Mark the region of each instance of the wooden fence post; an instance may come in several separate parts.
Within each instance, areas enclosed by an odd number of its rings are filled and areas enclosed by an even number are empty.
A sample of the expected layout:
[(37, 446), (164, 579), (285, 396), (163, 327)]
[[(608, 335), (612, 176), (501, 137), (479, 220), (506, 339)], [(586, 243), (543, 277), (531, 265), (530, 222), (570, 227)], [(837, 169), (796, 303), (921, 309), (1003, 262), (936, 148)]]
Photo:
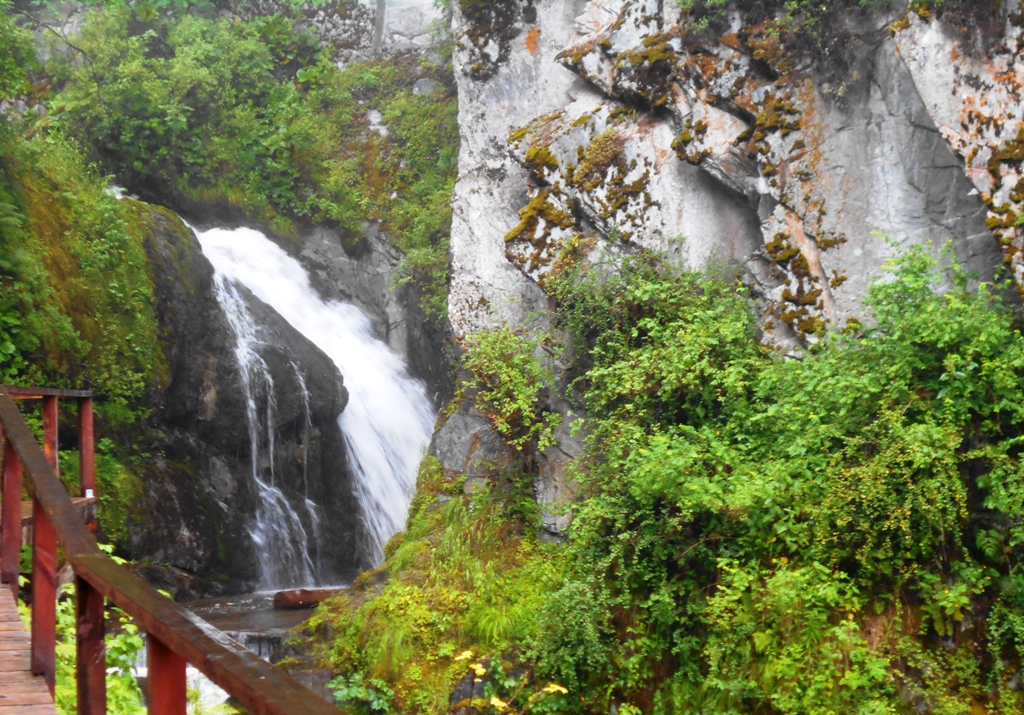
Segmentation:
[(43, 424), (44, 452), (55, 473), (59, 476), (58, 444), (58, 398), (53, 396), (44, 396), (42, 402), (42, 420)]
[(152, 633), (147, 633), (147, 702), (149, 715), (186, 715), (187, 700), (186, 685), (186, 661), (160, 641)]
[(105, 715), (106, 709), (106, 661), (104, 637), (104, 600), (102, 594), (80, 577), (76, 577), (76, 665), (78, 715)]
[(56, 557), (56, 533), (40, 501), (36, 497), (33, 501), (33, 562), (31, 588), (32, 593), (31, 644), (31, 672), (36, 675), (44, 675), (52, 696), (54, 689), (56, 628), (56, 586), (57, 580)]
[(81, 497), (96, 497), (95, 456), (93, 406), (92, 398), (79, 398), (78, 402), (79, 420), (79, 445)]
[(2, 514), (0, 514), (2, 533), (0, 537), (0, 581), (10, 584), (13, 591), (17, 595), (20, 560), (22, 529), (21, 524), (22, 465), (9, 439), (5, 438), (4, 442), (3, 491)]
[[(98, 496), (96, 489), (93, 402), (91, 397), (78, 398), (79, 440), (79, 468), (81, 492), (80, 496), (88, 498)], [(98, 528), (98, 509), (96, 517), (87, 523), (88, 528), (95, 534)]]
[[(56, 629), (57, 538), (55, 530), (38, 498), (33, 498), (33, 534), (31, 646), (31, 672), (36, 675), (44, 675), (52, 696), (54, 690)], [(58, 444), (57, 397), (45, 396), (43, 400), (44, 453), (54, 472), (58, 473)]]

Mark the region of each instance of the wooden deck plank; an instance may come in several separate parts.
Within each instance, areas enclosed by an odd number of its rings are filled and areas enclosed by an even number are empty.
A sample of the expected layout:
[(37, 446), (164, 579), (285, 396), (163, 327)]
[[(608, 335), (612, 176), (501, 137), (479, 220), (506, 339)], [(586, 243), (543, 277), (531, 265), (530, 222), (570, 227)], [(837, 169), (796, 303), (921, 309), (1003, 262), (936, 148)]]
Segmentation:
[(36, 705), (53, 704), (48, 692), (39, 692), (37, 688), (29, 686), (21, 688), (14, 688), (8, 689), (5, 684), (5, 692), (0, 695), (0, 705)]
[(21, 622), (13, 595), (7, 587), (0, 587), (0, 715), (56, 715), (56, 710), (44, 679), (38, 676), (33, 676), (30, 671), (30, 640)]

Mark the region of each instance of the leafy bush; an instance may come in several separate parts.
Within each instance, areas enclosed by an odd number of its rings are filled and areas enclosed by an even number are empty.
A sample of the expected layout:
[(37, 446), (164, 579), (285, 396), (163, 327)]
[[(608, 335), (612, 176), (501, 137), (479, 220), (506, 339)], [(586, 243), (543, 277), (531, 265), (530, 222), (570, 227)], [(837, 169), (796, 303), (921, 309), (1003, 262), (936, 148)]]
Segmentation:
[[(288, 17), (257, 18), (250, 22), (151, 12), (147, 7), (114, 3), (103, 12), (92, 13), (74, 42), (88, 58), (54, 59), (49, 65), (59, 88), (50, 101), (51, 121), (79, 138), (121, 182), (143, 194), (186, 206), (199, 202), (235, 206), (284, 235), (295, 235), (301, 222), (317, 221), (337, 226), (349, 248), (359, 248), (366, 222), (377, 222), (407, 256), (401, 279), (421, 287), (423, 309), (433, 317), (444, 317), (447, 301), (447, 246), (458, 151), (457, 104), (448, 67), (405, 59), (354, 64), (339, 71), (327, 51)], [(413, 85), (420, 77), (431, 78), (439, 89), (427, 94), (414, 94)], [(369, 112), (379, 111), (386, 133), (370, 128)]]
[(995, 707), (1013, 710), (1022, 706), (1003, 666), (970, 667), (988, 622), (1001, 637), (985, 663), (1019, 658), (1013, 609), (1019, 544), (1012, 535), (1020, 507), (1010, 493), (1021, 476), (1016, 450), (1022, 431), (1024, 343), (1013, 316), (990, 286), (970, 294), (962, 271), (952, 266), (953, 289), (938, 295), (935, 261), (916, 248), (892, 261), (889, 278), (873, 284), (866, 302), (878, 322), (858, 335), (833, 336), (799, 360), (781, 361), (757, 346), (752, 315), (720, 282), (629, 258), (618, 274), (579, 267), (560, 287), (563, 320), (591, 350), (593, 364), (583, 379), (590, 422), (588, 498), (580, 505), (568, 562), (570, 576), (556, 602), (584, 585), (605, 615), (589, 618), (618, 640), (614, 648), (572, 623), (553, 620), (534, 650), (543, 672), (558, 673), (588, 699), (582, 711), (601, 710), (609, 701), (634, 703), (646, 712), (826, 712), (894, 712), (902, 708), (899, 693), (940, 693), (948, 702), (967, 703), (986, 691)]
[(460, 385), (460, 394), (472, 394), (477, 407), (492, 420), (498, 432), (505, 436), (511, 446), (521, 451), (531, 444), (541, 451), (554, 442), (554, 431), (559, 425), (561, 416), (543, 408), (541, 392), (551, 387), (552, 377), (535, 355), (536, 344), (506, 326), (495, 330), (479, 332), (466, 337), (463, 365), (473, 376)]
[[(644, 255), (569, 268), (558, 285), (559, 318), (579, 359), (573, 393), (587, 411), (587, 449), (578, 470), (583, 489), (568, 545), (542, 552), (548, 560), (507, 557), (522, 548), (522, 537), (494, 517), (501, 492), (432, 505), (435, 494), (450, 495), (451, 476), (427, 464), (408, 532), (388, 551), (391, 582), (378, 593), (367, 587), (321, 614), (339, 629), (326, 660), (340, 671), (379, 679), (395, 692), (394, 712), (430, 712), (443, 708), (442, 693), (462, 678), (478, 676), (490, 699), (472, 703), (485, 712), (517, 711), (548, 682), (568, 689), (568, 696), (534, 700), (529, 707), (545, 712), (712, 713), (897, 713), (921, 706), (936, 712), (1019, 712), (1024, 704), (1016, 687), (1024, 644), (1022, 581), (1024, 483), (1019, 446), (1024, 435), (1024, 341), (1016, 315), (1000, 300), (1004, 287), (983, 285), (973, 294), (956, 264), (945, 271), (950, 289), (937, 293), (943, 271), (918, 247), (896, 257), (867, 294), (874, 326), (829, 336), (799, 359), (783, 359), (760, 345), (754, 317), (734, 278), (681, 272)], [(532, 396), (531, 347), (513, 333), (498, 331), (468, 365), (493, 378), (484, 388)]]

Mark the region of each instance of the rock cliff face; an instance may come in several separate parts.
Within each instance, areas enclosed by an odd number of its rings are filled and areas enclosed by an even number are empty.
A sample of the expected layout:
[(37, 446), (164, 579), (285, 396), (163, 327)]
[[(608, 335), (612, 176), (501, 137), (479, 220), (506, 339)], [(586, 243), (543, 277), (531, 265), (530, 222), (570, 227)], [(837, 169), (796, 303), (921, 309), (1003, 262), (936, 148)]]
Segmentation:
[[(1024, 286), (1024, 235), (1018, 225), (1024, 205), (1024, 124), (1021, 117), (1023, 18), (1014, 0), (974, 27), (922, 11), (854, 12), (841, 19), (843, 44), (835, 61), (783, 47), (759, 18), (732, 11), (727, 28), (700, 31), (673, 0), (454, 0), (450, 17), (459, 100), (461, 149), (451, 239), (450, 321), (455, 337), (504, 323), (547, 327), (550, 304), (548, 277), (564, 246), (582, 236), (608, 251), (658, 250), (693, 269), (724, 261), (741, 267), (759, 308), (766, 341), (797, 350), (828, 329), (867, 318), (861, 304), (867, 288), (892, 253), (909, 245), (929, 245), (938, 256), (948, 242), (965, 267), (987, 281), (1005, 264)], [(166, 493), (147, 494), (148, 505), (176, 504), (184, 528), (136, 535), (136, 546), (188, 571), (204, 568), (244, 541), (243, 525), (230, 512), (248, 498), (235, 477), (242, 459), (227, 446), (247, 444), (228, 338), (215, 304), (194, 295), (164, 300), (168, 345), (201, 345), (195, 356), (172, 357), (172, 382), (164, 413), (169, 457), (208, 477), (194, 494), (164, 479)], [(380, 333), (425, 381), (439, 406), (451, 393), (450, 364), (439, 347), (445, 337), (418, 313), (416, 295), (392, 287), (400, 256), (370, 226), (355, 253), (328, 226), (311, 228), (289, 249), (305, 264), (323, 296), (353, 301), (370, 313)], [(423, 0), (310, 6), (307, 22), (335, 51), (338, 62), (428, 49), (445, 14)], [(437, 434), (433, 451), (448, 468), (476, 476), (482, 465), (509, 459), (487, 422), (465, 405)], [(328, 424), (344, 398), (331, 367), (311, 353), (300, 357), (322, 384), (315, 412), (323, 467), (344, 463)], [(557, 445), (541, 456), (538, 494), (543, 502), (570, 500), (574, 489), (562, 479), (565, 463), (580, 451), (565, 426)], [(160, 292), (189, 291), (192, 272), (160, 256), (190, 249), (158, 236), (153, 247), (154, 262), (164, 261)], [(281, 407), (282, 434), (295, 434), (297, 412)], [(280, 325), (281, 344), (302, 354), (304, 342)], [(269, 0), (251, 11), (267, 14), (277, 7)], [(341, 499), (334, 507), (342, 512), (355, 506)]]
[(1017, 242), (1018, 120), (1011, 120), (1020, 90), (1014, 63), (1020, 28), (1006, 18), (1006, 38), (991, 52), (966, 54), (951, 27), (916, 15), (858, 15), (845, 71), (837, 78), (810, 62), (800, 65), (771, 43), (769, 34), (736, 12), (726, 34), (694, 33), (677, 3), (655, 0), (603, 0), (588, 2), (505, 3), (514, 22), (494, 42), (493, 68), (481, 74), (478, 45), (487, 26), (469, 11), (454, 16), (463, 141), (453, 237), (452, 325), (459, 335), (506, 320), (521, 323), (527, 314), (545, 305), (544, 278), (565, 242), (577, 235), (601, 237), (611, 249), (655, 248), (696, 269), (719, 259), (743, 264), (762, 308), (764, 328), (777, 343), (799, 344), (827, 325), (864, 317), (860, 305), (867, 286), (896, 247), (931, 242), (937, 253), (948, 239), (966, 268), (990, 279), (1003, 258), (997, 238), (1012, 248)]
[[(256, 509), (245, 398), (235, 353), (235, 337), (213, 293), (213, 270), (192, 233), (173, 213), (155, 208), (154, 229), (147, 243), (158, 303), (158, 315), (169, 366), (169, 381), (153, 415), (152, 451), (161, 454), (145, 475), (140, 517), (129, 534), (132, 555), (181, 573), (185, 590), (210, 592), (244, 587), (259, 579), (258, 561), (249, 532)], [(249, 308), (266, 341), (258, 350), (272, 376), (275, 389), (274, 459), (280, 487), (287, 494), (299, 494), (308, 483), (310, 496), (326, 513), (324, 541), (333, 547), (322, 555), (326, 572), (336, 579), (350, 578), (365, 564), (359, 509), (347, 470), (343, 439), (336, 422), (348, 399), (338, 370), (327, 357), (272, 310), (252, 295), (245, 295)], [(188, 575), (219, 575), (221, 580), (195, 581)], [(302, 374), (309, 399), (308, 412), (297, 372)], [(261, 446), (259, 459), (269, 459), (269, 452)]]
[[(342, 64), (363, 61), (377, 57), (420, 52), (432, 48), (445, 24), (445, 15), (432, 0), (341, 0), (334, 3), (311, 3), (301, 6), (307, 25), (326, 46), (334, 48), (335, 58)], [(245, 19), (282, 13), (289, 14), (295, 9), (295, 5), (281, 0), (248, 0), (234, 3), (233, 12)]]
[[(1018, 224), (1024, 205), (1024, 125), (1020, 117), (1024, 20), (1015, 1), (997, 11), (970, 9), (970, 28), (953, 12), (936, 16), (895, 3), (890, 13), (851, 12), (833, 18), (841, 44), (828, 58), (782, 46), (760, 18), (732, 9), (727, 28), (701, 31), (673, 0), (502, 0), (494, 3), (454, 2), (455, 67), (459, 90), (461, 142), (459, 177), (453, 201), (450, 319), (456, 337), (501, 324), (544, 326), (549, 306), (547, 276), (567, 243), (583, 236), (608, 252), (652, 248), (693, 269), (724, 261), (741, 267), (759, 307), (766, 342), (797, 350), (828, 329), (868, 319), (861, 302), (888, 257), (906, 246), (925, 244), (939, 257), (948, 242), (960, 263), (983, 280), (992, 280), (1007, 263), (1019, 285), (1024, 285), (1024, 234)], [(580, 449), (566, 434), (542, 459), (538, 491), (541, 501), (564, 501), (574, 490), (560, 478), (565, 462)], [(471, 460), (478, 439), (453, 439), (457, 426), (476, 424), (467, 407), (434, 443), (445, 465)]]

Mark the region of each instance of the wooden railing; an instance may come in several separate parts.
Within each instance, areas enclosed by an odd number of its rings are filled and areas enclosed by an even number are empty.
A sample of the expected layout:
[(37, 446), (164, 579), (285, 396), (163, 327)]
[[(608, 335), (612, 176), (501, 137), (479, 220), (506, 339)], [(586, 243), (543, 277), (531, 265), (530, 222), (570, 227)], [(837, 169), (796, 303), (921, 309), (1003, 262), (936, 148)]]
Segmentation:
[[(82, 490), (95, 489), (91, 393), (76, 391), (7, 387), (0, 385), (0, 436), (4, 444), (2, 517), (0, 521), (0, 579), (17, 592), (21, 541), (21, 500), (24, 475), (33, 499), (31, 658), (32, 673), (45, 676), (53, 693), (56, 637), (55, 626), (57, 546), (58, 542), (75, 573), (78, 715), (102, 715), (106, 711), (104, 623), (105, 599), (130, 615), (147, 634), (148, 708), (150, 715), (184, 715), (186, 711), (186, 663), (190, 663), (255, 715), (339, 715), (337, 709), (279, 669), (262, 660), (119, 565), (100, 550), (57, 475), (57, 398), (64, 397), (79, 399), (79, 435)], [(43, 399), (44, 449), (40, 449), (13, 399)]]

